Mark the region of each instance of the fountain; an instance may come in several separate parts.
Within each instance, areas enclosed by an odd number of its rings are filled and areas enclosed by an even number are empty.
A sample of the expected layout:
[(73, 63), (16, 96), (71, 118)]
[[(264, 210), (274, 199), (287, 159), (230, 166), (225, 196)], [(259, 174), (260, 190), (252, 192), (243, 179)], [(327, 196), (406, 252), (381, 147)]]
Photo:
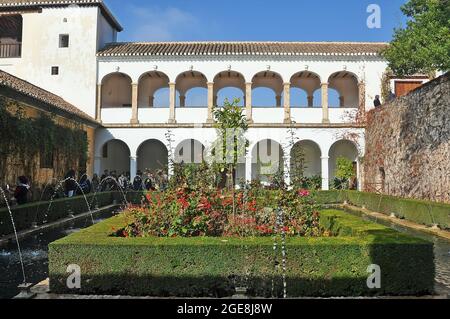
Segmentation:
[[(102, 180), (98, 186), (97, 190), (95, 190), (91, 203), (91, 207), (92, 206), (103, 184), (108, 181), (113, 181), (116, 185), (117, 187), (120, 191), (124, 200), (126, 206), (129, 206), (127, 199), (122, 187), (121, 186), (117, 180), (117, 179), (111, 176), (108, 176)], [(98, 205), (95, 206), (98, 207)]]
[(55, 196), (64, 183), (68, 181), (72, 181), (76, 183), (77, 187), (81, 192), (83, 196), (90, 214), (93, 225), (95, 223), (94, 221), (93, 214), (91, 208), (91, 207), (83, 190), (79, 183), (74, 178), (70, 177), (63, 180), (58, 183), (53, 194), (51, 198), (50, 203), (47, 209), (45, 216), (46, 217), (49, 215)]
[[(280, 264), (277, 257), (278, 255), (278, 248), (277, 235), (281, 233), (281, 250), (282, 258), (281, 262), (282, 274), (283, 298), (286, 299), (287, 297), (287, 282), (286, 278), (287, 264), (286, 241), (286, 236), (284, 216), (284, 212), (282, 209), (278, 209), (276, 213), (275, 232), (273, 250), (274, 248), (274, 272), (277, 273), (279, 269)], [(275, 297), (275, 284), (273, 279), (272, 282), (272, 297)]]
[(14, 220), (13, 214), (10, 207), (5, 193), (3, 189), (1, 188), (0, 187), (0, 191), (5, 202), (9, 213), (13, 229), (15, 236), (17, 246), (21, 268), (22, 271), (23, 281), (21, 285), (19, 285), (19, 288), (21, 292), (20, 298), (32, 298), (34, 295), (31, 293), (30, 289), (32, 285), (33, 284), (27, 283), (27, 282), (24, 265), (23, 260), (22, 253), (16, 228)]

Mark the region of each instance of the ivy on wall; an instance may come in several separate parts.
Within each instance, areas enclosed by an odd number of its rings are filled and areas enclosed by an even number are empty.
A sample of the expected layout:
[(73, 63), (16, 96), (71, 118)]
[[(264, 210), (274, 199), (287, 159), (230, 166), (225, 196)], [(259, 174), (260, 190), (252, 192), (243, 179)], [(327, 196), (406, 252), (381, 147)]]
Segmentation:
[[(26, 116), (24, 107), (16, 101), (0, 96), (0, 180), (4, 182), (8, 167), (8, 159), (13, 158), (15, 162), (19, 162), (23, 163), (23, 174), (29, 176), (33, 175), (32, 172), (36, 167), (37, 163), (36, 159), (38, 155), (50, 155), (55, 157), (59, 161), (67, 163), (77, 163), (81, 167), (85, 166), (87, 159), (88, 142), (86, 132), (82, 130), (82, 125), (73, 123), (72, 125), (64, 126), (57, 124), (54, 117), (42, 112), (35, 118)], [(69, 169), (68, 166), (62, 169)]]

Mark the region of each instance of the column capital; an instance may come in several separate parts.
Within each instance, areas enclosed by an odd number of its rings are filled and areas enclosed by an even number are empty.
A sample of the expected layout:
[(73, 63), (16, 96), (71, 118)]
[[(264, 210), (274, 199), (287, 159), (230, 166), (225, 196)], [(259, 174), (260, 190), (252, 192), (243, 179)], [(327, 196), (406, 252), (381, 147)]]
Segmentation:
[(213, 82), (207, 82), (207, 86), (214, 86), (215, 83)]
[(324, 160), (328, 160), (331, 158), (328, 156), (322, 156), (321, 159)]
[(324, 86), (328, 86), (329, 85), (328, 82), (325, 82), (321, 83), (321, 84), (322, 88)]
[(134, 86), (138, 86), (140, 84), (138, 83), (133, 82), (131, 85)]
[(169, 82), (168, 85), (171, 86), (176, 86), (176, 83), (174, 82)]
[(138, 156), (130, 156), (130, 160), (137, 160), (138, 158)]
[(248, 85), (246, 86), (253, 85), (253, 82), (247, 82), (244, 84)]
[(291, 83), (289, 82), (285, 82), (282, 84), (286, 87), (287, 86), (291, 86)]

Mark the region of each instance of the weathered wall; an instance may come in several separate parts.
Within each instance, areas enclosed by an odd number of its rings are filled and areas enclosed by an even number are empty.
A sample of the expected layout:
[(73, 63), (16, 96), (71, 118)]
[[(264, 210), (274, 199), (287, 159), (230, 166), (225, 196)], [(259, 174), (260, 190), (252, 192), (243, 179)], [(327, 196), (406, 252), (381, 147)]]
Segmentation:
[[(63, 179), (69, 168), (74, 168), (77, 172), (85, 169), (80, 167), (79, 159), (75, 158), (69, 158), (57, 152), (54, 153), (53, 168), (42, 168), (40, 164), (41, 159), (39, 155), (29, 158), (24, 161), (16, 156), (8, 155), (0, 158), (0, 188), (8, 184), (12, 186), (16, 185), (17, 178), (20, 176), (27, 176), (30, 180), (32, 188), (32, 198), (37, 201), (40, 197), (42, 188), (48, 183), (54, 183), (59, 180)], [(93, 174), (95, 129), (85, 124), (81, 124), (74, 119), (57, 115), (53, 115), (53, 119), (56, 124), (64, 127), (81, 129), (86, 132), (88, 141), (88, 156), (86, 164), (86, 172), (91, 179)], [(31, 105), (20, 101), (20, 95), (17, 95), (17, 99), (12, 96), (4, 96), (0, 90), (0, 96), (4, 97), (6, 102), (17, 103), (26, 117), (33, 118), (39, 117), (42, 114), (50, 114)], [(17, 107), (9, 107), (8, 110), (12, 115), (17, 111)], [(0, 148), (0, 155), (2, 150)]]
[(395, 100), (379, 109), (368, 112), (366, 136), (366, 152), (364, 161), (365, 179), (365, 190), (370, 191), (378, 190), (391, 195), (414, 198), (450, 202), (450, 72), (415, 90), (405, 97)]

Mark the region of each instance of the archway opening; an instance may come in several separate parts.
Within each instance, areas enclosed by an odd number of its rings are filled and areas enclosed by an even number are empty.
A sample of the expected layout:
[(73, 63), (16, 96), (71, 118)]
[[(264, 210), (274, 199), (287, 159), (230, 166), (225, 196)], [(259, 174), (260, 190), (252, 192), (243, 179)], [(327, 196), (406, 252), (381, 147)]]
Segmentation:
[[(291, 86), (291, 107), (303, 108), (308, 107), (321, 107), (321, 94), (317, 95), (316, 93), (317, 91), (321, 92), (321, 79), (316, 73), (308, 71), (302, 71), (293, 75), (290, 80)], [(301, 94), (298, 94), (300, 89)]]
[(244, 107), (245, 103), (245, 79), (241, 73), (233, 71), (225, 71), (216, 75), (214, 79), (214, 99), (213, 104), (219, 107), (223, 107), (225, 100), (227, 100), (232, 103), (234, 99), (240, 99), (238, 106)]
[(321, 168), (321, 151), (319, 146), (315, 142), (308, 140), (303, 140), (294, 145), (291, 151), (290, 173), (291, 183), (299, 187), (315, 189), (319, 189), (321, 186), (322, 177), (321, 176), (322, 171)]
[(207, 90), (207, 79), (205, 75), (199, 72), (195, 71), (189, 71), (181, 74), (177, 77), (176, 82), (176, 86), (179, 96), (177, 102), (178, 107), (199, 108), (206, 108), (207, 106), (208, 91)]
[(102, 83), (102, 108), (112, 108), (131, 107), (132, 101), (132, 80), (128, 75), (121, 73), (116, 72), (108, 75), (103, 78)]
[(137, 154), (137, 168), (139, 172), (149, 171), (154, 173), (160, 171), (168, 172), (168, 151), (165, 145), (160, 141), (155, 139), (151, 139), (144, 142), (139, 146)]
[(100, 164), (100, 175), (107, 169), (110, 175), (114, 174), (119, 177), (122, 174), (129, 174), (130, 170), (130, 150), (126, 143), (120, 140), (110, 140), (103, 145), (102, 150), (102, 154)]
[(151, 107), (160, 108), (168, 108), (170, 103), (169, 102), (169, 79), (167, 75), (161, 72), (157, 71), (153, 71), (145, 73), (141, 76), (139, 80), (138, 91), (138, 106), (141, 108), (147, 108)]
[(328, 80), (329, 86), (329, 90), (335, 89), (338, 93), (338, 102), (333, 101), (333, 105), (330, 104), (330, 106), (337, 107), (354, 108), (358, 108), (359, 104), (359, 96), (358, 79), (356, 75), (350, 72), (346, 71), (341, 71), (332, 74)]
[(263, 183), (272, 185), (278, 183), (281, 178), (282, 178), (284, 170), (284, 164), (283, 149), (279, 143), (271, 139), (267, 139), (259, 142), (255, 145), (252, 151), (252, 180), (259, 181)]
[(252, 82), (252, 105), (254, 108), (263, 107), (281, 107), (282, 103), (283, 87), (283, 80), (281, 76), (277, 73), (270, 71), (264, 71), (258, 73), (253, 77)]
[[(354, 142), (347, 140), (340, 140), (333, 144), (329, 151), (329, 172), (330, 180), (335, 183), (340, 183), (339, 179), (342, 179), (342, 174), (347, 176), (349, 185), (351, 189), (357, 188), (358, 179), (359, 158), (359, 154), (358, 149)], [(341, 161), (341, 167), (337, 164)]]

